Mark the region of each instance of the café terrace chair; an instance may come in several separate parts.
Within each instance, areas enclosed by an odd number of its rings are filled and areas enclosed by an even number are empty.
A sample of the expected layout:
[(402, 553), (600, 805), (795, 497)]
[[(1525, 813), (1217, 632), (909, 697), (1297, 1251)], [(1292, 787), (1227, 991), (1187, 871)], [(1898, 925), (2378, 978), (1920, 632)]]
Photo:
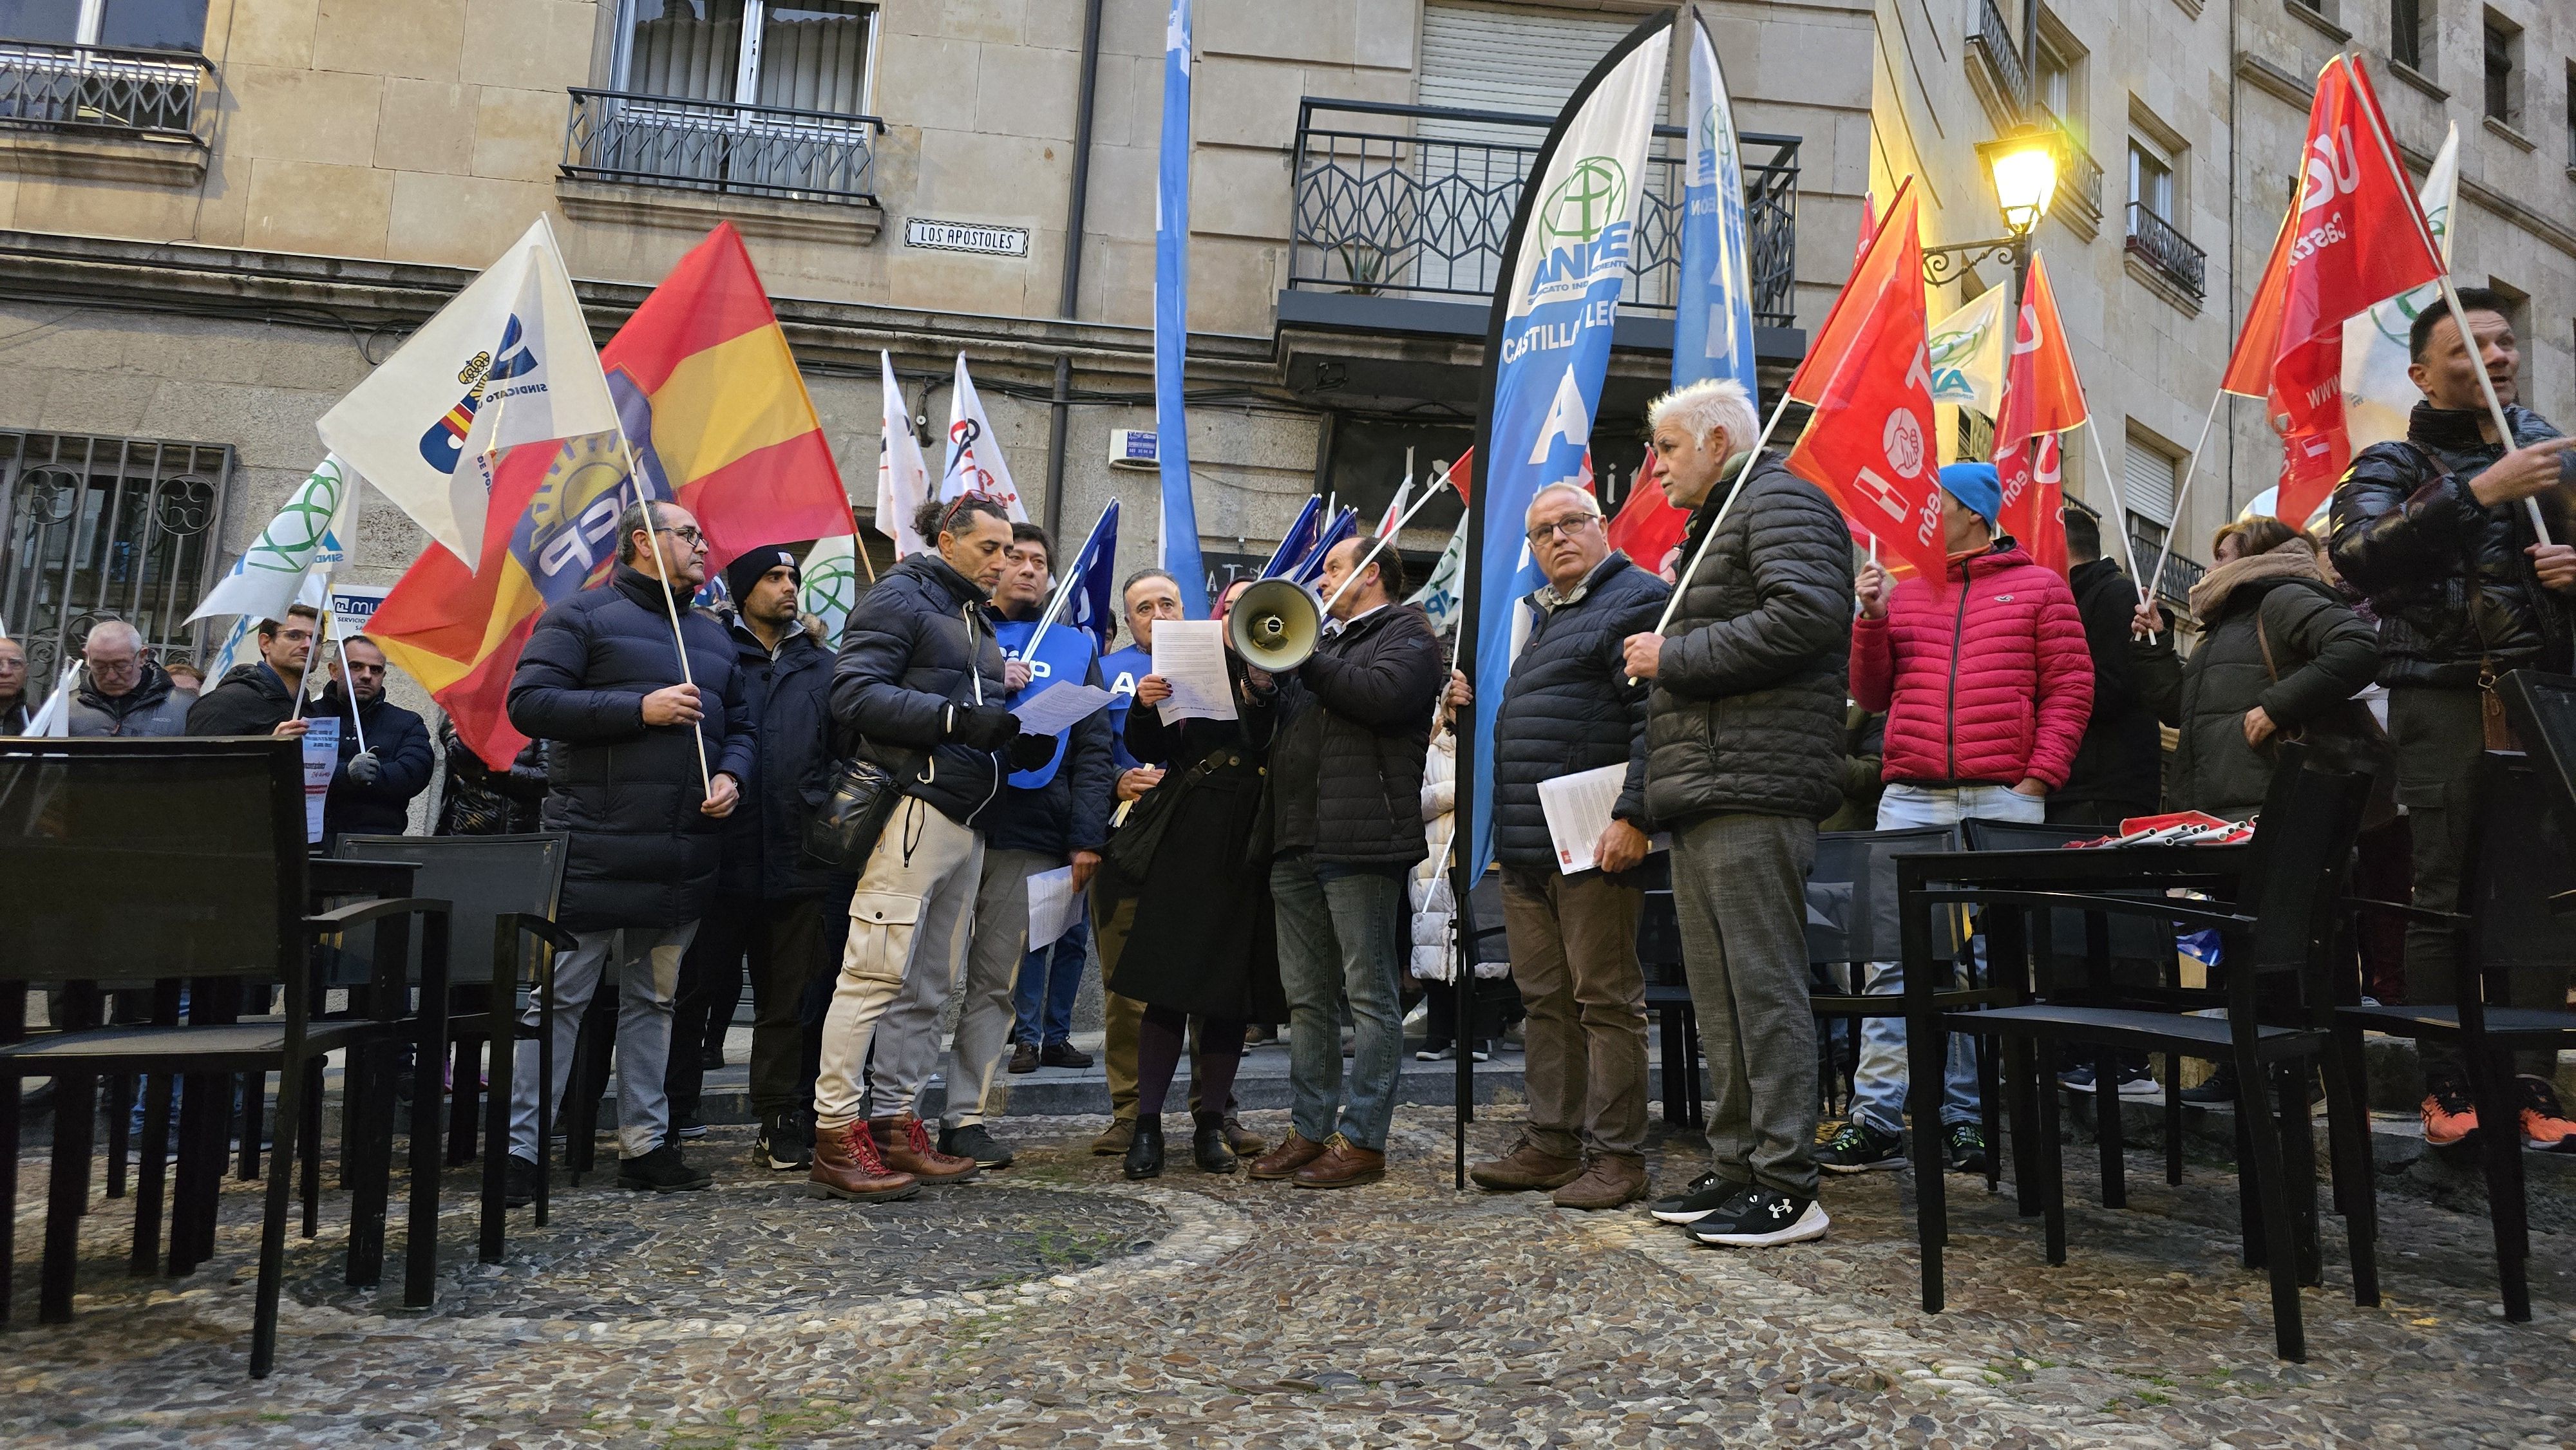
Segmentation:
[[(234, 1074), (278, 1072), (282, 1103), (297, 1102), (326, 1055), (407, 1030), (403, 1023), (372, 1017), (313, 1022), (310, 991), (312, 947), (371, 926), (379, 972), (399, 971), (408, 954), (413, 917), (421, 918), (427, 1028), (438, 1030), (445, 990), (446, 903), (418, 898), (379, 898), (308, 916), (306, 814), (300, 754), (292, 742), (246, 739), (55, 739), (0, 740), (0, 878), (11, 883), (0, 925), (11, 945), (0, 957), (0, 1162), (16, 1163), (21, 1079), (47, 1076), (56, 1082), (55, 1130), (39, 1296), (40, 1321), (65, 1324), (72, 1317), (81, 1219), (87, 1206), (98, 1080), (103, 1076), (172, 1076), (187, 1080), (180, 1189), (219, 1177)], [(264, 1379), (274, 1365), (295, 1134), (282, 1134), (266, 1181), (249, 1372)], [(155, 980), (158, 1022), (100, 1027), (102, 974)], [(254, 981), (283, 988), (281, 1017), (226, 1021), (226, 989)], [(66, 1022), (39, 1033), (26, 1031), (26, 992), (31, 982), (63, 986)], [(416, 1279), (435, 1259), (434, 1173), (426, 1216), (414, 1192), (410, 1263)], [(16, 1174), (0, 1174), (0, 1222), (14, 1221)], [(0, 1314), (9, 1302), (11, 1244), (0, 1239)], [(190, 1022), (175, 1021), (178, 981), (190, 984)], [(154, 1101), (152, 1127), (167, 1131), (167, 1093)], [(145, 1166), (158, 1167), (158, 1136), (147, 1136)], [(152, 1232), (138, 1212), (138, 1240)]]

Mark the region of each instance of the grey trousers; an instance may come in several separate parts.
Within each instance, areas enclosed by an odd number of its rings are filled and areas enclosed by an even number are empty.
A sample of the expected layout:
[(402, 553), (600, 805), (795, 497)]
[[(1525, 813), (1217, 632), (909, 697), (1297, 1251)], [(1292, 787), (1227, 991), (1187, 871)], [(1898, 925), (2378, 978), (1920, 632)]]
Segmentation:
[(1815, 856), (1817, 831), (1813, 821), (1757, 814), (1721, 814), (1700, 819), (1673, 831), (1672, 877), (1686, 973), (1714, 1091), (1706, 1113), (1713, 1169), (1721, 1178), (1812, 1198), (1819, 1182), (1813, 1146), (1818, 1122), (1817, 1046), (1808, 988), (1804, 882)]
[[(661, 1146), (669, 1132), (669, 1109), (665, 1086), (680, 965), (699, 924), (693, 921), (671, 929), (627, 929), (619, 969), (620, 1000), (615, 1045), (619, 1108), (618, 1137), (620, 1158), (639, 1157)], [(558, 954), (554, 963), (551, 1102), (560, 1114), (581, 1020), (600, 984), (605, 967), (620, 938), (619, 929), (575, 933), (578, 947)], [(510, 1153), (532, 1162), (544, 1162), (538, 1118), (538, 1004), (533, 995), (521, 1014), (512, 1083)]]
[(947, 1091), (942, 1123), (951, 1129), (982, 1122), (991, 1105), (988, 1101), (1017, 1017), (1013, 989), (1028, 950), (1028, 876), (1064, 866), (1063, 859), (1028, 851), (987, 849), (976, 897), (975, 921), (960, 984), (955, 988), (961, 1008), (945, 1075)]

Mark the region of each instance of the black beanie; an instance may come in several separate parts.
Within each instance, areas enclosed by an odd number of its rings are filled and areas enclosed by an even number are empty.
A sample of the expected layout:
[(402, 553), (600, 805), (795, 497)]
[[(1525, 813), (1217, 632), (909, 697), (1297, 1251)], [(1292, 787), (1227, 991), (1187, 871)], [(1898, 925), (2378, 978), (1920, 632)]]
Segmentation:
[(751, 589), (771, 570), (783, 565), (790, 569), (797, 583), (801, 587), (801, 564), (787, 547), (768, 545), (748, 550), (728, 564), (723, 572), (728, 597), (739, 607)]

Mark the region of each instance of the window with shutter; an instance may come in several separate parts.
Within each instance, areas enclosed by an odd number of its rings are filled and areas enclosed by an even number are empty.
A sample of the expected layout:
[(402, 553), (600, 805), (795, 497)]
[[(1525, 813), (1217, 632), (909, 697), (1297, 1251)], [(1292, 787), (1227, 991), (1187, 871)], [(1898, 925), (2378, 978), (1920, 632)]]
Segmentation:
[(2173, 456), (2150, 444), (2133, 437), (2128, 440), (2123, 482), (2123, 502), (2129, 513), (2162, 526), (2172, 525), (2175, 503), (2177, 462)]
[[(1424, 9), (1418, 101), (1422, 105), (1554, 116), (1593, 66), (1636, 25), (1636, 17), (1446, 0), (1433, 0)], [(1499, 127), (1426, 121), (1421, 129), (1425, 137), (1505, 143), (1535, 148), (1544, 136), (1525, 127)], [(1660, 96), (1656, 116), (1669, 114)]]

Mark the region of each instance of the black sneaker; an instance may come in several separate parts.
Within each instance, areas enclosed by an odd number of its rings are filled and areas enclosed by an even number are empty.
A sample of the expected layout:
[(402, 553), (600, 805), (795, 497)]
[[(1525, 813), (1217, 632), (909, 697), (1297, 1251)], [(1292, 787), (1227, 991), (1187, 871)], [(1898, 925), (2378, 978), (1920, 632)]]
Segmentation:
[(752, 1149), (754, 1159), (772, 1171), (784, 1172), (809, 1170), (812, 1162), (812, 1133), (810, 1125), (801, 1113), (765, 1113)]
[(504, 1202), (506, 1207), (515, 1208), (527, 1206), (534, 1203), (538, 1193), (540, 1170), (537, 1164), (527, 1159), (512, 1155), (508, 1159), (505, 1172)]
[(2060, 1087), (2068, 1091), (2090, 1093), (2095, 1090), (2095, 1069), (2087, 1063), (2060, 1073), (2058, 1080)]
[(1747, 1191), (1729, 1212), (1711, 1215), (1688, 1230), (1695, 1242), (1712, 1246), (1747, 1247), (1769, 1246), (1824, 1238), (1831, 1222), (1818, 1200), (1785, 1194), (1770, 1188), (1757, 1186)]
[(1680, 1194), (1657, 1199), (1649, 1206), (1653, 1217), (1668, 1224), (1690, 1225), (1718, 1212), (1749, 1191), (1748, 1186), (1725, 1179), (1713, 1171), (1700, 1175)]
[(620, 1159), (618, 1186), (637, 1191), (670, 1192), (703, 1190), (711, 1184), (711, 1175), (687, 1164), (676, 1148), (666, 1144), (641, 1156)]
[(938, 1145), (940, 1152), (973, 1159), (979, 1167), (987, 1169), (1007, 1168), (1015, 1160), (1012, 1151), (996, 1141), (982, 1123), (976, 1123), (954, 1128), (943, 1128), (939, 1136)]
[(2184, 1103), (2201, 1106), (2233, 1105), (2237, 1096), (2235, 1072), (2231, 1064), (2221, 1063), (2216, 1066), (2209, 1077), (2198, 1084), (2184, 1088), (2179, 1095)]
[(1988, 1151), (1980, 1125), (1971, 1123), (1956, 1123), (1947, 1126), (1945, 1132), (1950, 1172), (1965, 1174), (1984, 1174), (1988, 1166)]
[(1878, 1169), (1895, 1169), (1904, 1166), (1906, 1159), (1901, 1135), (1884, 1133), (1855, 1120), (1847, 1123), (1827, 1144), (1817, 1150), (1817, 1162), (1822, 1169), (1842, 1173), (1856, 1173)]

